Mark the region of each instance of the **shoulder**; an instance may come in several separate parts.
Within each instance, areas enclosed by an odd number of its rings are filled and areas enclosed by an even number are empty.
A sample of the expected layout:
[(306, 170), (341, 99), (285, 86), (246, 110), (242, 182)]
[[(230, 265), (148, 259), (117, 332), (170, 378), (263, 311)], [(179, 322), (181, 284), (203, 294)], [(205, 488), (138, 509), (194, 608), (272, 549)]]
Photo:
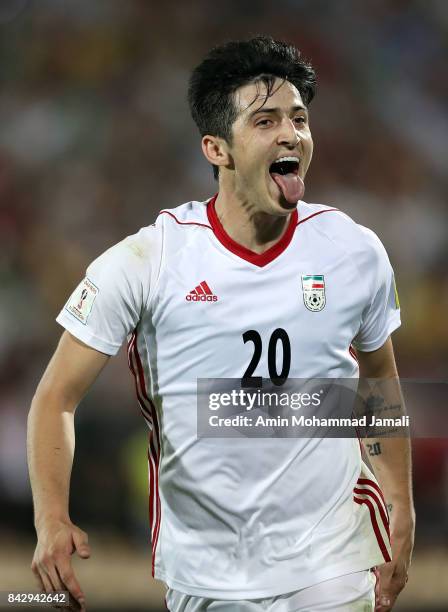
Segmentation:
[(376, 258), (384, 253), (384, 248), (378, 236), (370, 229), (359, 224), (343, 211), (331, 206), (319, 204), (300, 202), (298, 211), (299, 215), (298, 226), (313, 228), (315, 232), (325, 237), (334, 244), (337, 245), (349, 254), (354, 256), (362, 254)]
[(90, 264), (95, 267), (102, 265), (107, 265), (128, 270), (145, 267), (149, 265), (156, 254), (159, 241), (159, 233), (154, 223), (153, 225), (142, 228), (134, 234), (126, 237), (122, 240), (109, 248)]
[(191, 201), (172, 208), (162, 209), (158, 214), (153, 224), (144, 227), (132, 235), (128, 236), (118, 243), (114, 245), (97, 258), (91, 265), (95, 267), (105, 265), (121, 271), (127, 276), (142, 273), (146, 274), (150, 268), (159, 268), (160, 261), (167, 235), (186, 228), (203, 227), (210, 228), (207, 213), (207, 202)]
[(86, 276), (89, 282), (93, 284), (101, 294), (103, 307), (106, 301), (121, 310), (123, 302), (134, 311), (139, 313), (142, 304), (146, 303), (152, 286), (156, 279), (160, 264), (161, 242), (157, 228), (153, 225), (142, 228), (136, 233), (125, 238), (108, 249), (90, 263), (87, 269)]
[(207, 214), (207, 206), (208, 200), (204, 201), (192, 201), (185, 203), (173, 208), (162, 209), (159, 214), (156, 221), (156, 227), (162, 224), (171, 226), (200, 227), (211, 228)]

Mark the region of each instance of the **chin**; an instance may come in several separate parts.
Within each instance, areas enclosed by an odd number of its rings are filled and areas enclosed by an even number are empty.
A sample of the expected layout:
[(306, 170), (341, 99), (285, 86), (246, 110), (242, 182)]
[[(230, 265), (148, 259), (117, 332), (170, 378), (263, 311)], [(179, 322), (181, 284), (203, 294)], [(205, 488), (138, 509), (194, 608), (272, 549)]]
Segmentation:
[(273, 204), (274, 202), (273, 208), (276, 213), (283, 216), (288, 214), (294, 211), (297, 207), (297, 202), (292, 204), (288, 202), (282, 194), (278, 194), (277, 198), (272, 198)]
[(290, 212), (296, 209), (297, 207), (298, 202), (292, 203), (292, 204), (287, 201), (283, 196), (280, 196), (280, 205), (283, 210)]

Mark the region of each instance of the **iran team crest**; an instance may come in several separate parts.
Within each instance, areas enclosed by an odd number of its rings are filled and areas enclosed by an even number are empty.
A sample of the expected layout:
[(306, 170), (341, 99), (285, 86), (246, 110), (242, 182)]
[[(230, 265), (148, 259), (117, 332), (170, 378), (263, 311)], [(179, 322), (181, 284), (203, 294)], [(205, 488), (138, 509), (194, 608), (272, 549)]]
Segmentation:
[(314, 312), (320, 311), (324, 308), (326, 303), (324, 275), (302, 275), (302, 288), (304, 303), (307, 309)]

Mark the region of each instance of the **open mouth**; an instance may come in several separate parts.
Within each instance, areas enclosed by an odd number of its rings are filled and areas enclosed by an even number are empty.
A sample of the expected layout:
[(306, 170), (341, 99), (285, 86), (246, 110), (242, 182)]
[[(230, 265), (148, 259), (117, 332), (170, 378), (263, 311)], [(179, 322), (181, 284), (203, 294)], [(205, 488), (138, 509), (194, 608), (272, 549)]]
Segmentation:
[(283, 157), (273, 162), (270, 166), (269, 171), (271, 175), (276, 174), (283, 175), (291, 174), (298, 175), (299, 169), (299, 159), (295, 157)]
[(269, 171), (271, 178), (276, 184), (284, 198), (283, 202), (287, 202), (288, 205), (296, 205), (299, 199), (303, 196), (304, 190), (304, 184), (302, 179), (299, 175), (300, 158), (293, 156), (277, 158), (269, 167)]

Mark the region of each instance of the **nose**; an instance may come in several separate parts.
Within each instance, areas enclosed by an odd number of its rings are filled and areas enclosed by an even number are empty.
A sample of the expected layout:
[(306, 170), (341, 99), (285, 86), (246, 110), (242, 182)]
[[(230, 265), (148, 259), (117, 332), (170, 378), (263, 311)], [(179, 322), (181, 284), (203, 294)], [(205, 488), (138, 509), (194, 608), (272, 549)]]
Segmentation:
[(278, 144), (293, 148), (299, 143), (300, 139), (298, 131), (295, 124), (289, 117), (286, 117), (282, 120), (280, 130), (278, 136)]

